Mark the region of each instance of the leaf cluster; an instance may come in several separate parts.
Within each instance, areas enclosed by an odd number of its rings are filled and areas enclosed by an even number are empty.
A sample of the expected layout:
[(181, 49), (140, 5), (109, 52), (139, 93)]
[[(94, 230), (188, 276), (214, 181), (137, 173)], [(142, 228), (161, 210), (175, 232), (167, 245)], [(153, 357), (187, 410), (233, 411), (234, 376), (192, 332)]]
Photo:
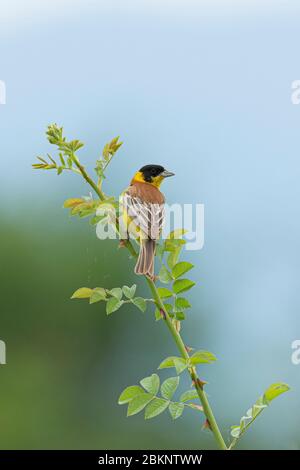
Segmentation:
[(89, 303), (91, 304), (99, 302), (106, 302), (106, 310), (107, 316), (114, 312), (118, 310), (125, 304), (130, 303), (137, 307), (140, 311), (145, 312), (147, 307), (147, 302), (152, 302), (152, 299), (145, 299), (142, 297), (135, 296), (137, 286), (135, 284), (130, 287), (124, 285), (121, 289), (120, 287), (116, 287), (112, 289), (107, 289), (100, 287), (92, 288), (83, 287), (76, 290), (71, 297), (71, 299), (89, 299)]
[[(186, 403), (191, 400), (199, 398), (195, 390), (188, 390), (182, 393), (178, 401), (173, 401), (172, 399), (179, 385), (180, 377), (171, 377), (167, 379), (160, 385), (160, 377), (156, 374), (152, 374), (152, 375), (141, 380), (139, 385), (128, 386), (121, 394), (118, 401), (119, 405), (128, 404), (127, 416), (131, 416), (137, 414), (145, 409), (144, 418), (149, 419), (154, 418), (168, 409), (171, 416), (174, 420), (180, 418), (186, 406), (197, 410), (203, 411), (202, 407), (192, 403)], [(160, 391), (160, 396), (157, 395)]]

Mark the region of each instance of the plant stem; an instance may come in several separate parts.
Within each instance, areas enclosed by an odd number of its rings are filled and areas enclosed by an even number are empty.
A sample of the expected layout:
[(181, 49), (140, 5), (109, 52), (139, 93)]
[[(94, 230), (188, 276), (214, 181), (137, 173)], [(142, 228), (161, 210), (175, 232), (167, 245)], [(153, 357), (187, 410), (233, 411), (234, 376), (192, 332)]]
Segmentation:
[[(196, 368), (194, 367), (188, 367), (188, 371), (193, 382), (197, 392), (210, 428), (220, 449), (224, 450), (228, 449), (220, 431), (207, 397), (200, 380), (197, 375)], [(155, 284), (151, 279), (146, 276), (144, 276), (152, 293), (154, 300), (158, 307), (163, 313), (164, 320), (174, 340), (181, 355), (185, 360), (189, 361), (190, 358), (180, 334), (175, 327), (173, 322), (168, 313), (161, 299)], [(73, 160), (84, 178), (97, 194), (101, 200), (105, 200), (105, 197), (102, 191), (94, 182), (90, 177), (83, 166), (80, 163), (75, 155), (74, 156)], [(129, 240), (126, 240), (126, 247), (129, 249), (130, 253), (133, 257), (137, 257), (137, 253)], [(118, 221), (116, 221), (116, 227), (117, 233), (119, 226)]]
[(105, 197), (103, 193), (98, 187), (96, 184), (88, 174), (85, 169), (83, 165), (82, 166), (78, 159), (73, 153), (72, 158), (72, 159), (75, 164), (79, 170), (83, 177), (86, 181), (94, 190), (97, 194), (101, 200), (105, 200)]
[[(199, 381), (195, 367), (189, 367), (188, 370), (194, 384), (203, 408), (204, 413), (209, 423), (209, 425), (219, 446), (223, 450), (227, 450), (226, 444), (223, 438), (211, 408), (206, 394), (204, 391), (200, 381)], [(181, 355), (187, 362), (190, 358), (180, 334), (176, 329), (171, 318), (166, 310), (155, 285), (153, 281), (146, 277), (147, 282), (149, 286), (159, 309), (163, 311), (163, 316), (167, 326), (179, 350)]]

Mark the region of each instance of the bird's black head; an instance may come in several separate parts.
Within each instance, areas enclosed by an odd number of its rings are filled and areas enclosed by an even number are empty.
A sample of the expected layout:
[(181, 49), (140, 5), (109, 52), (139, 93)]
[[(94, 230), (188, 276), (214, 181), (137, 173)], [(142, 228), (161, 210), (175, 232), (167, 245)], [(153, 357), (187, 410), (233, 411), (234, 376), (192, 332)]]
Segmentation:
[(173, 176), (175, 174), (173, 173), (168, 171), (162, 166), (160, 165), (150, 164), (142, 167), (137, 174), (136, 174), (134, 179), (138, 181), (141, 181), (153, 184), (155, 186), (159, 186), (162, 181), (165, 177)]

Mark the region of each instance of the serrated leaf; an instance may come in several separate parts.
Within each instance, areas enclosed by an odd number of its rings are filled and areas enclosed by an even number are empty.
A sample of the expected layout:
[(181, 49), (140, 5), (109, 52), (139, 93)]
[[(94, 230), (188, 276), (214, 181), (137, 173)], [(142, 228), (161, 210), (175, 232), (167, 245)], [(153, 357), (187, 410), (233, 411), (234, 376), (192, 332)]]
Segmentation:
[(164, 265), (163, 264), (159, 272), (159, 278), (160, 282), (168, 284), (169, 283), (172, 281), (172, 277), (170, 273)]
[(175, 301), (175, 311), (181, 311), (190, 308), (191, 306), (190, 302), (185, 298), (183, 297), (177, 297)]
[(102, 301), (106, 299), (106, 294), (105, 289), (101, 288), (94, 288), (90, 297), (90, 304), (96, 303), (97, 302)]
[(174, 360), (174, 365), (177, 373), (179, 374), (184, 371), (187, 367), (187, 363), (183, 358), (179, 358), (175, 357)]
[(192, 288), (195, 284), (196, 283), (188, 279), (179, 279), (175, 281), (173, 285), (173, 290), (176, 294), (187, 291)]
[(169, 289), (162, 287), (158, 287), (160, 288), (157, 288), (159, 294), (161, 298), (168, 298), (173, 296), (173, 294)]
[(143, 312), (145, 312), (147, 307), (147, 304), (145, 300), (141, 297), (137, 297), (133, 299), (132, 298), (132, 303), (137, 307)]
[(268, 401), (266, 402), (270, 402), (278, 396), (285, 392), (289, 390), (290, 388), (287, 384), (283, 383), (275, 383), (271, 385), (270, 385), (266, 391), (264, 393), (264, 398)]
[(183, 403), (179, 403), (175, 402), (169, 404), (169, 411), (171, 415), (171, 416), (174, 420), (180, 417), (182, 414), (184, 410), (184, 405)]
[(71, 299), (79, 299), (90, 298), (91, 294), (92, 294), (93, 290), (89, 288), (84, 287), (76, 290), (71, 297)]
[(124, 389), (120, 396), (118, 400), (118, 404), (123, 405), (121, 404), (125, 404), (129, 402), (138, 395), (140, 394), (144, 394), (145, 393), (144, 391), (140, 386), (134, 385), (135, 386), (130, 386)]
[(119, 300), (123, 299), (122, 298), (123, 293), (122, 289), (117, 287), (118, 288), (114, 288), (108, 291), (110, 295), (111, 295)]
[(180, 401), (183, 402), (185, 402), (191, 400), (197, 399), (199, 398), (197, 393), (196, 390), (189, 390), (185, 392), (180, 396)]
[(191, 270), (194, 266), (193, 264), (188, 262), (183, 261), (178, 263), (172, 268), (172, 275), (175, 280), (187, 272)]
[(179, 374), (187, 367), (187, 363), (185, 359), (178, 357), (174, 356), (166, 358), (159, 366), (158, 369), (161, 369), (175, 367), (177, 373)]
[(122, 287), (124, 295), (129, 299), (131, 299), (133, 298), (136, 291), (137, 286), (135, 284), (130, 287), (126, 286), (126, 285)]
[(169, 405), (169, 401), (167, 401), (161, 398), (154, 398), (147, 406), (145, 410), (145, 419), (150, 419), (155, 417), (162, 413)]
[(154, 395), (156, 395), (158, 392), (160, 384), (160, 380), (158, 375), (156, 374), (152, 374), (151, 376), (147, 377), (146, 377), (140, 381), (140, 384), (144, 387), (146, 391)]
[(161, 389), (161, 393), (162, 397), (168, 400), (171, 400), (179, 384), (179, 380), (180, 380), (178, 376), (174, 377), (171, 377), (165, 380), (162, 384)]
[(131, 416), (136, 414), (143, 410), (148, 403), (154, 398), (152, 394), (146, 393), (143, 393), (136, 395), (129, 403), (127, 411), (127, 416)]
[(194, 365), (196, 364), (203, 363), (211, 363), (217, 360), (216, 356), (212, 353), (208, 351), (207, 351), (199, 350), (201, 351), (197, 351), (191, 356), (190, 361), (190, 363)]
[(115, 297), (112, 297), (107, 301), (106, 306), (106, 311), (107, 315), (108, 315), (116, 311), (122, 306), (123, 302), (119, 300), (119, 299)]

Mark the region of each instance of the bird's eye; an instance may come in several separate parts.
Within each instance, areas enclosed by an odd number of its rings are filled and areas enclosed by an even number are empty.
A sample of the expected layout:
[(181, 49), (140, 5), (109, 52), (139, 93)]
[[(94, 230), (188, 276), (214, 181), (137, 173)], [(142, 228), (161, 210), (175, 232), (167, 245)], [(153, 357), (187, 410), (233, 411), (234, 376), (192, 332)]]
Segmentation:
[(151, 169), (151, 174), (154, 175), (156, 175), (156, 169), (154, 168)]

